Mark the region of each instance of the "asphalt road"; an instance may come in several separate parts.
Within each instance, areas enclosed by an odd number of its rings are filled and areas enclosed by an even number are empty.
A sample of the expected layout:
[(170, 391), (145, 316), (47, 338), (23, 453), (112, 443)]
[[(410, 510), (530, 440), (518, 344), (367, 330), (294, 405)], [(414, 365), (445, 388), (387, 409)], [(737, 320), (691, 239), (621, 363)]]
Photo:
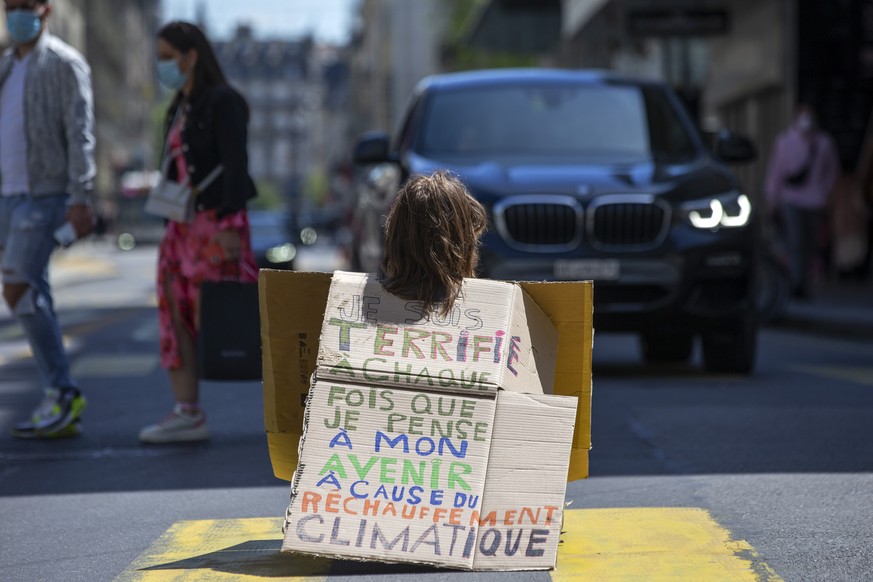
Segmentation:
[[(873, 578), (873, 438), (873, 344), (769, 329), (761, 336), (758, 372), (751, 378), (703, 374), (697, 353), (689, 365), (658, 367), (642, 365), (634, 337), (596, 335), (591, 478), (567, 486), (572, 509), (700, 508), (737, 540), (747, 541), (762, 565), (759, 579), (812, 580), (864, 580)], [(149, 569), (135, 568), (168, 530), (186, 520), (281, 519), (288, 500), (288, 485), (272, 477), (263, 429), (261, 389), (258, 383), (205, 383), (202, 390), (213, 438), (208, 444), (149, 447), (137, 443), (139, 428), (162, 417), (172, 405), (168, 385), (155, 357), (157, 332), (151, 289), (153, 248), (122, 254), (98, 247), (62, 258), (53, 274), (66, 337), (74, 358), (74, 369), (90, 397), (82, 438), (49, 442), (18, 441), (8, 436), (8, 427), (34, 405), (39, 388), (13, 321), (0, 314), (0, 580), (25, 581), (143, 579), (178, 579), (187, 571), (178, 564)], [(425, 576), (429, 579), (549, 579), (549, 574), (471, 574), (417, 569), (366, 567), (337, 563), (329, 567), (330, 579), (368, 580)], [(204, 580), (220, 574), (258, 576), (239, 559), (206, 561)], [(272, 570), (266, 577), (276, 578), (306, 572)], [(575, 573), (572, 565), (558, 568), (564, 576)], [(575, 570), (580, 579), (608, 579), (589, 575)], [(275, 553), (276, 543), (259, 549)]]

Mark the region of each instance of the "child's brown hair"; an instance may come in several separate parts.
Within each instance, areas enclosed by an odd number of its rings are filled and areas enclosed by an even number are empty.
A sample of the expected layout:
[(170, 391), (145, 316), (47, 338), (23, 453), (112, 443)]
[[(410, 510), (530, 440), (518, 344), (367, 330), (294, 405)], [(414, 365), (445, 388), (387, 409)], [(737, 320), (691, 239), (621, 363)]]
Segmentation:
[(410, 178), (400, 190), (387, 219), (385, 230), (385, 249), (382, 268), (385, 277), (383, 283), (387, 291), (402, 298), (421, 300), (429, 312), (438, 307), (443, 317), (449, 313), (461, 288), (463, 277), (474, 277), (479, 255), (479, 238), (486, 229), (487, 218), (483, 206), (469, 194), (462, 182), (448, 172), (439, 171), (429, 176), (417, 175)]

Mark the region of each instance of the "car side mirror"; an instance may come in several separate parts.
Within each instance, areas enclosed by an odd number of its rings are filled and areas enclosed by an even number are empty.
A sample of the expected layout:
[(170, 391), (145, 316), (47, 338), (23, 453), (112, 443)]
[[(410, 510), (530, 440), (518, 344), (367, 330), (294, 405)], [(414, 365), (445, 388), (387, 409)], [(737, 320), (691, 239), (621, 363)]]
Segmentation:
[(357, 164), (377, 164), (392, 161), (389, 152), (389, 137), (385, 132), (379, 131), (375, 131), (364, 134), (358, 141), (354, 148), (353, 155), (353, 161)]
[(745, 136), (727, 131), (722, 131), (717, 135), (714, 151), (715, 155), (720, 159), (726, 162), (733, 163), (745, 163), (753, 161), (757, 158), (757, 150), (752, 141)]

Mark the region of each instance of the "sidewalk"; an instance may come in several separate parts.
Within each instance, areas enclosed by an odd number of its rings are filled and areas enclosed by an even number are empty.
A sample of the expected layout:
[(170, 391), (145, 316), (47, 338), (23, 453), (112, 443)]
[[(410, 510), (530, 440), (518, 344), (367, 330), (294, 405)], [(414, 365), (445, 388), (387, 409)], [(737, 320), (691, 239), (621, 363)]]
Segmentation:
[(792, 300), (785, 315), (769, 325), (779, 328), (788, 328), (799, 331), (817, 333), (873, 341), (873, 277), (869, 277), (866, 281), (846, 281), (833, 278), (826, 280), (811, 299), (803, 301)]

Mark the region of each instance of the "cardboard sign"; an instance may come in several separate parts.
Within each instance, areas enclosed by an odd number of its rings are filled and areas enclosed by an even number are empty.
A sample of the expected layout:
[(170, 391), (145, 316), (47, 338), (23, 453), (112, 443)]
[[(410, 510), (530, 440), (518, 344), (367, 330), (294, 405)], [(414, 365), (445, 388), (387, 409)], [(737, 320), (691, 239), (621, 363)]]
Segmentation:
[(422, 302), (402, 299), (387, 292), (372, 275), (337, 271), (333, 275), (321, 332), (317, 374), (319, 378), (365, 384), (391, 385), (399, 388), (495, 395), (497, 389), (528, 393), (552, 393), (557, 352), (557, 335), (552, 322), (518, 285), (494, 280), (466, 279), (451, 313), (444, 317), (425, 310)]
[(299, 463), (292, 482), (292, 499), (286, 517), (284, 549), (329, 556), (351, 557), (394, 562), (419, 562), (472, 569), (478, 522), (486, 476), (496, 402), (493, 397), (410, 391), (376, 386), (364, 386), (316, 380), (310, 389)]
[(576, 411), (577, 398), (548, 395), (525, 395), (501, 391), (495, 399), (316, 381), (310, 391), (300, 461), (292, 483), (292, 499), (287, 515), (283, 551), (297, 551), (327, 556), (397, 562), (416, 562), (479, 570), (545, 570), (555, 566), (562, 519), (570, 448)]
[[(333, 276), (329, 273), (312, 273), (261, 269), (259, 276), (261, 327), (264, 368), (264, 415), (270, 455), (274, 473), (278, 478), (291, 481), (298, 460), (298, 450), (303, 424), (305, 400), (320, 349), (320, 336)], [(558, 334), (557, 362), (554, 383), (554, 394), (573, 396), (578, 401), (568, 480), (582, 479), (588, 476), (588, 452), (591, 445), (591, 372), (593, 284), (588, 282), (518, 282), (528, 298), (532, 299), (551, 321)]]

